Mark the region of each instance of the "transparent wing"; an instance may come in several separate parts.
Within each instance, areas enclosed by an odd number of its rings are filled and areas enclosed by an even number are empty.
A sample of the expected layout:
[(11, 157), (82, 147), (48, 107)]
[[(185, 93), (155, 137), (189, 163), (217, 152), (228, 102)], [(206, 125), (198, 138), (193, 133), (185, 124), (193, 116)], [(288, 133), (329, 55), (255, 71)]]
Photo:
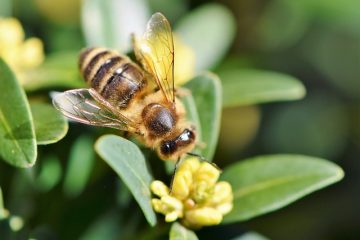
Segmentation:
[(106, 127), (113, 128), (125, 131), (136, 132), (138, 128), (136, 124), (132, 121), (123, 115), (104, 100), (95, 90), (91, 89), (76, 89), (63, 92), (55, 95), (53, 99), (53, 105), (67, 117), (75, 121), (90, 125)]
[(137, 58), (142, 64), (144, 69), (154, 77), (157, 85), (162, 92), (167, 101), (174, 103), (175, 99), (174, 90), (174, 46), (172, 33), (170, 25), (167, 19), (160, 13), (155, 13), (148, 22), (146, 30), (144, 34), (141, 38), (134, 38), (134, 50)]

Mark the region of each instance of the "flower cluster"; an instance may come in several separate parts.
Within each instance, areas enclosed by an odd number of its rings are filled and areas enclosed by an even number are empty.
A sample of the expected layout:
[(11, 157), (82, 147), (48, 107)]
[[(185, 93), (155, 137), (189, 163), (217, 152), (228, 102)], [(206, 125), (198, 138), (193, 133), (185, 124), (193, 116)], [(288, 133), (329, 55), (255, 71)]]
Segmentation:
[(13, 70), (18, 73), (37, 66), (41, 64), (44, 58), (43, 45), (41, 41), (37, 38), (30, 38), (25, 40), (25, 34), (23, 29), (20, 23), (17, 19), (13, 18), (0, 18), (0, 57), (4, 59), (6, 63), (10, 65)]
[(221, 171), (213, 165), (207, 162), (201, 162), (196, 158), (188, 158), (181, 164), (174, 177), (171, 190), (162, 182), (157, 180), (152, 182), (150, 187), (152, 192), (160, 198), (152, 198), (152, 204), (155, 211), (165, 215), (165, 221), (172, 222), (181, 218), (184, 225), (191, 228), (199, 228), (203, 226), (218, 225), (222, 220), (224, 215), (230, 212), (233, 206), (233, 197), (231, 185), (227, 182), (217, 182)]

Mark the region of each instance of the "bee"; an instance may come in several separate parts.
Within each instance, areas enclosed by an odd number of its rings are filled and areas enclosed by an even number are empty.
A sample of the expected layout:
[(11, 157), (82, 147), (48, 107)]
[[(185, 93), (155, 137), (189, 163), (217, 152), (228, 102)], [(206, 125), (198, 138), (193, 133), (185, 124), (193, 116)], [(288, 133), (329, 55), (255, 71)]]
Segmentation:
[(84, 80), (90, 85), (90, 89), (78, 89), (66, 91), (57, 95), (53, 99), (53, 105), (67, 117), (78, 122), (90, 125), (114, 128), (119, 130), (126, 131), (134, 135), (146, 146), (155, 149), (161, 159), (166, 160), (178, 160), (186, 153), (191, 154), (196, 142), (196, 131), (194, 125), (186, 120), (186, 112), (184, 106), (175, 94), (174, 75), (174, 46), (172, 32), (169, 22), (161, 13), (155, 13), (149, 21), (142, 37), (133, 39), (135, 56), (141, 67), (126, 56), (105, 48), (89, 48), (82, 51), (79, 58), (79, 67)]

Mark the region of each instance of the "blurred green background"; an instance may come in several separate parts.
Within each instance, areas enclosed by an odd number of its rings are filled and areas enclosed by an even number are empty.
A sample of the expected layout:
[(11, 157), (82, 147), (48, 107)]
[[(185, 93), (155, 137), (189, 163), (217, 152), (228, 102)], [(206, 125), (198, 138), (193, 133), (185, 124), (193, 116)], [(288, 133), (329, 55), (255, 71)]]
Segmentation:
[[(196, 71), (211, 70), (219, 75), (223, 82), (236, 81), (240, 69), (260, 69), (286, 73), (300, 79), (307, 89), (307, 96), (300, 101), (230, 107), (224, 108), (219, 142), (214, 161), (221, 167), (237, 160), (256, 155), (274, 153), (296, 153), (316, 156), (334, 161), (344, 169), (346, 175), (343, 181), (278, 211), (245, 222), (201, 230), (198, 235), (200, 239), (230, 239), (245, 232), (254, 231), (272, 239), (360, 239), (360, 233), (360, 158), (360, 0), (220, 0), (216, 1), (194, 0), (117, 0), (108, 1), (52, 0), (0, 0), (0, 16), (13, 16), (20, 20), (28, 37), (35, 36), (43, 41), (46, 55), (63, 54), (72, 56), (85, 46), (103, 42), (109, 47), (117, 48), (125, 52), (130, 49), (128, 34), (139, 26), (143, 26), (152, 12), (160, 11), (167, 16), (184, 43), (190, 41), (196, 56)], [(37, 239), (112, 239), (116, 236), (130, 237), (136, 229), (141, 229), (139, 239), (155, 239), (166, 232), (165, 228), (152, 230), (146, 224), (136, 203), (129, 201), (130, 196), (114, 172), (97, 157), (93, 149), (94, 140), (102, 134), (110, 131), (71, 123), (66, 138), (56, 144), (39, 147), (39, 154), (36, 166), (30, 170), (15, 169), (0, 160), (0, 180), (6, 208), (25, 221), (24, 229), (15, 238), (24, 240), (28, 233)], [(29, 86), (29, 98), (48, 98), (50, 91), (67, 89), (81, 84), (76, 82), (63, 86), (40, 88)], [(184, 28), (188, 22), (193, 24), (193, 34), (188, 34)], [(99, 1), (108, 17), (98, 16)], [(202, 20), (194, 22), (201, 11), (207, 11)], [(63, 62), (70, 65), (78, 59), (71, 58), (70, 62)], [(0, 230), (6, 231), (4, 224), (0, 224)], [(206, 40), (202, 36), (213, 36)], [(70, 75), (75, 81), (78, 76)], [(98, 19), (104, 20), (99, 26)], [(10, 230), (7, 236), (13, 235)]]

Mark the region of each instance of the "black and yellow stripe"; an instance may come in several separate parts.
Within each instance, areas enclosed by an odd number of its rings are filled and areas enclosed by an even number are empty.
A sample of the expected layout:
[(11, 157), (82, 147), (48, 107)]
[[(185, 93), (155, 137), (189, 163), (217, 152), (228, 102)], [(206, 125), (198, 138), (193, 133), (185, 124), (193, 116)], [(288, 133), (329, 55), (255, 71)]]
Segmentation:
[(116, 107), (123, 109), (128, 107), (133, 98), (144, 90), (146, 83), (143, 71), (128, 58), (128, 57), (120, 55), (113, 51), (102, 48), (88, 48), (81, 52), (79, 60), (79, 67), (85, 81), (108, 101)]

